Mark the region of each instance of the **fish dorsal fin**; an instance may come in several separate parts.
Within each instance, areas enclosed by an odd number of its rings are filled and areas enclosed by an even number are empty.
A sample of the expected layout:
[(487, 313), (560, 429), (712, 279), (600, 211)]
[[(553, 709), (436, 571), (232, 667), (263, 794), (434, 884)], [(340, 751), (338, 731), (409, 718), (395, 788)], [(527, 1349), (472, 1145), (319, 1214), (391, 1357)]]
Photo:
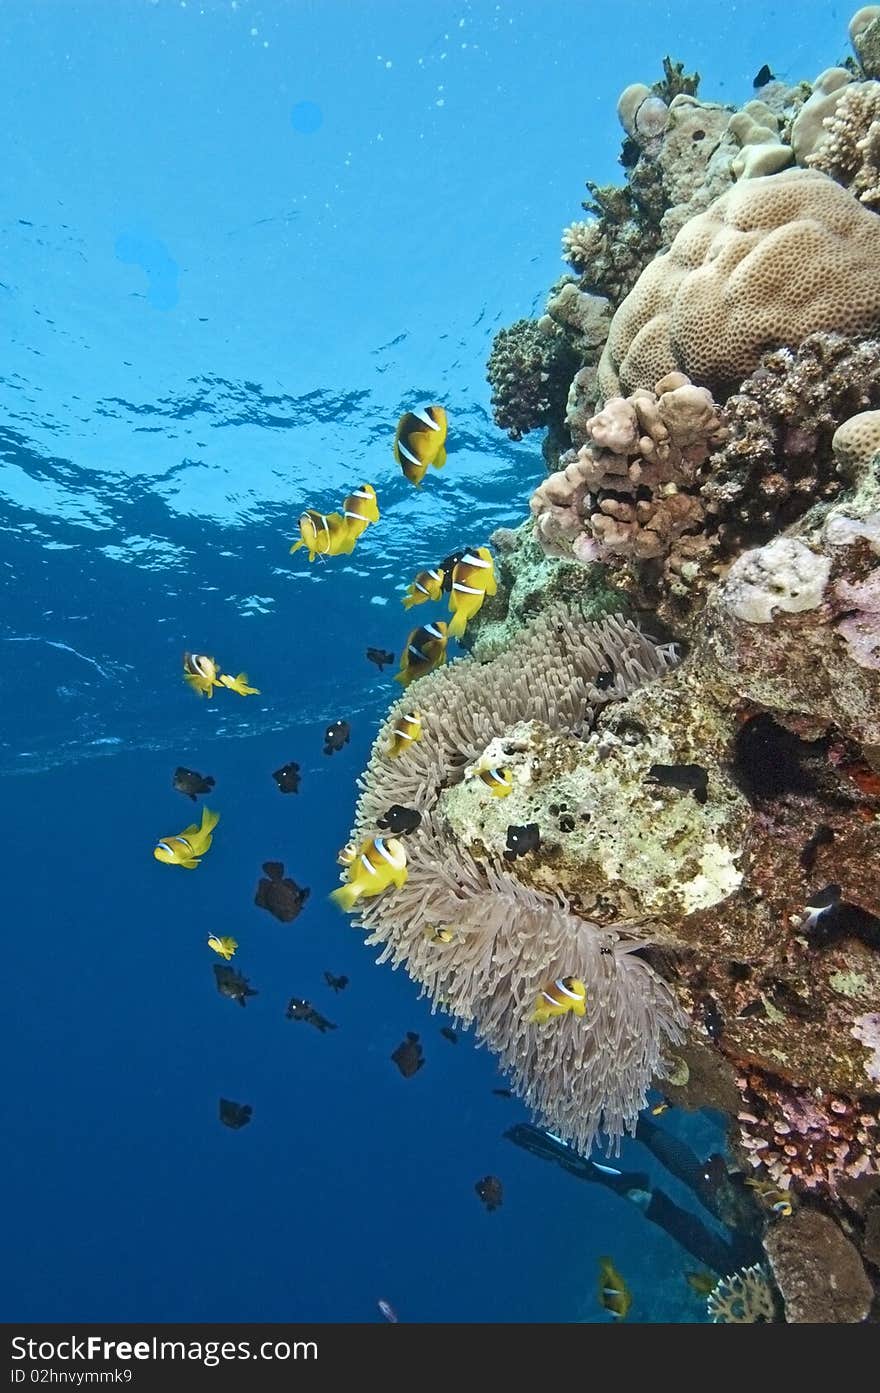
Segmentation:
[(179, 834), (179, 839), (183, 840), (198, 834), (201, 830), (200, 826), (196, 824), (192, 824), (185, 828), (181, 834)]
[(276, 881), (280, 881), (283, 877), (283, 872), (284, 868), (283, 863), (271, 861), (263, 864), (262, 868), (266, 876), (270, 879)]

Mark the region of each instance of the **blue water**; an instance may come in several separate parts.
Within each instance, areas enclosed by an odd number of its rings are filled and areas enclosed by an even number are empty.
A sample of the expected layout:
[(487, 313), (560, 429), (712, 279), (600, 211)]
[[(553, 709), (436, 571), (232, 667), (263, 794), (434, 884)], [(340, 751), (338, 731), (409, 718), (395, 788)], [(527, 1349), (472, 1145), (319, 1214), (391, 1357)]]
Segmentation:
[[(397, 649), (407, 626), (398, 600), (415, 567), (520, 519), (543, 466), (536, 436), (514, 445), (492, 425), (483, 368), (497, 327), (538, 311), (561, 267), (559, 230), (578, 213), (584, 178), (618, 179), (616, 97), (626, 82), (655, 79), (667, 51), (703, 73), (701, 96), (742, 103), (764, 61), (789, 78), (810, 77), (843, 54), (847, 9), (823, 3), (730, 8), (726, 3), (392, 3), (219, 0), (6, 0), (3, 10), (0, 441), (0, 698), (0, 769), (4, 776), (5, 1263), (0, 1308), (5, 1319), (374, 1320), (381, 1296), (407, 1321), (607, 1321), (595, 1298), (598, 1253), (611, 1253), (633, 1289), (632, 1321), (701, 1320), (702, 1308), (681, 1276), (697, 1264), (631, 1205), (515, 1148), (501, 1135), (525, 1110), (490, 1091), (504, 1082), (467, 1037), (452, 1046), (406, 976), (376, 967), (356, 932), (327, 904), (366, 752), (394, 685), (363, 658), (367, 644)], [(313, 567), (287, 551), (302, 506), (329, 507), (366, 479), (377, 487), (383, 518), (347, 560)], [(177, 763), (213, 774), (222, 822), (197, 876), (159, 865), (150, 853), (157, 838), (184, 828), (192, 806), (170, 787)], [(395, 420), (407, 405), (442, 400), (451, 416), (449, 466), (416, 493), (389, 452)], [(179, 680), (184, 646), (251, 673), (263, 695), (198, 702)], [(251, 903), (263, 860), (278, 859), (312, 895), (299, 921), (284, 926)], [(234, 934), (238, 965), (260, 992), (243, 1011), (215, 991), (207, 932)], [(427, 1064), (406, 1081), (388, 1060), (407, 1029), (421, 1033)], [(306, 996), (339, 1026), (326, 1036), (283, 1016), (290, 995)], [(715, 1121), (664, 1115), (704, 1156), (721, 1144)], [(340, 716), (352, 721), (352, 744), (328, 760), (320, 751), (324, 725)], [(231, 1132), (216, 1117), (220, 1095), (254, 1106), (251, 1125)], [(291, 758), (304, 768), (301, 793), (282, 798), (269, 774)], [(503, 1208), (487, 1214), (472, 1187), (487, 1172), (504, 1182)], [(325, 968), (352, 979), (337, 997), (322, 982)], [(627, 1142), (624, 1164), (645, 1167), (644, 1149)]]

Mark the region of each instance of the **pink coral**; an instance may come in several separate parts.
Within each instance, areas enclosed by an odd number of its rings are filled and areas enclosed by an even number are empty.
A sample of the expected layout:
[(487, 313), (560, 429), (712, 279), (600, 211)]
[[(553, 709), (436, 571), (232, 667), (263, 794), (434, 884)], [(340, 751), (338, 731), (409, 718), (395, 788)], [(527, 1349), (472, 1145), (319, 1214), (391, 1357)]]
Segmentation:
[(819, 1091), (813, 1093), (797, 1090), (756, 1070), (736, 1079), (743, 1103), (738, 1115), (742, 1144), (755, 1168), (762, 1167), (781, 1188), (836, 1195), (841, 1182), (862, 1174), (880, 1175), (880, 1123), (877, 1100), (861, 1100)]

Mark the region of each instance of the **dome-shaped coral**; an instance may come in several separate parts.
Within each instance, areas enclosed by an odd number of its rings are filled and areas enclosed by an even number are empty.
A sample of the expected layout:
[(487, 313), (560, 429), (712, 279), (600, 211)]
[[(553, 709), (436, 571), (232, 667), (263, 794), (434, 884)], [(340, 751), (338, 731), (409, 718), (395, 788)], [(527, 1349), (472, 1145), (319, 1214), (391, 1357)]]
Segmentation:
[(880, 221), (839, 186), (818, 171), (797, 169), (741, 182), (681, 229), (668, 253), (653, 260), (615, 314), (599, 370), (599, 386), (606, 396), (648, 387), (671, 371), (681, 370), (703, 386), (720, 387), (743, 380), (770, 346), (797, 345), (810, 333), (822, 329), (864, 334), (880, 324)]

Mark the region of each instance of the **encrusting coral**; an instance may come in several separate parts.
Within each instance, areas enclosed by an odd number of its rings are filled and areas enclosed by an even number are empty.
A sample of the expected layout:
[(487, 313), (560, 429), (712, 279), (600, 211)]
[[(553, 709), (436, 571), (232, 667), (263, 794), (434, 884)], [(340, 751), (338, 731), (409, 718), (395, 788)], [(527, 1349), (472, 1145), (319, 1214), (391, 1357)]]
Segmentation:
[(783, 1224), (774, 1225), (765, 1238), (765, 1248), (776, 1283), (783, 1297), (786, 1323), (860, 1323), (869, 1315), (873, 1297), (872, 1286), (855, 1247), (830, 1217), (814, 1209), (804, 1208)]
[(673, 370), (684, 372), (701, 385), (716, 389), (739, 382), (754, 369), (767, 345), (792, 345), (819, 329), (866, 334), (880, 325), (880, 221), (842, 188), (815, 170), (790, 169), (776, 175), (743, 180), (682, 228), (668, 252), (652, 261), (615, 314), (599, 367), (599, 387), (606, 396), (647, 388)]
[(849, 36), (860, 64), (866, 76), (880, 79), (880, 5), (869, 5), (860, 8), (852, 17), (849, 24)]
[[(615, 616), (597, 624), (584, 621), (576, 608), (556, 606), (520, 633), (503, 655), (484, 665), (466, 660), (420, 681), (415, 691), (424, 737), (397, 760), (384, 753), (396, 709), (380, 732), (362, 783), (355, 836), (371, 835), (388, 805), (398, 803), (421, 811), (421, 826), (407, 842), (408, 880), (396, 893), (364, 902), (359, 916), (372, 944), (384, 945), (379, 960), (400, 964), (444, 1007), (475, 1028), (512, 1074), (517, 1088), (548, 1125), (588, 1151), (600, 1129), (613, 1141), (633, 1126), (651, 1077), (663, 1071), (664, 1044), (679, 1037), (680, 1016), (669, 988), (637, 954), (641, 939), (618, 924), (600, 925), (574, 914), (561, 895), (530, 890), (509, 871), (504, 859), (461, 844), (444, 815), (444, 791), (462, 782), (466, 768), (519, 721), (537, 720), (573, 741), (590, 726), (596, 706), (623, 695), (671, 667), (673, 654)], [(586, 1015), (537, 1026), (529, 1019), (542, 986), (568, 974), (589, 982)], [(438, 926), (452, 932), (450, 942), (434, 941)], [(595, 679), (606, 672), (609, 683), (597, 688)]]

